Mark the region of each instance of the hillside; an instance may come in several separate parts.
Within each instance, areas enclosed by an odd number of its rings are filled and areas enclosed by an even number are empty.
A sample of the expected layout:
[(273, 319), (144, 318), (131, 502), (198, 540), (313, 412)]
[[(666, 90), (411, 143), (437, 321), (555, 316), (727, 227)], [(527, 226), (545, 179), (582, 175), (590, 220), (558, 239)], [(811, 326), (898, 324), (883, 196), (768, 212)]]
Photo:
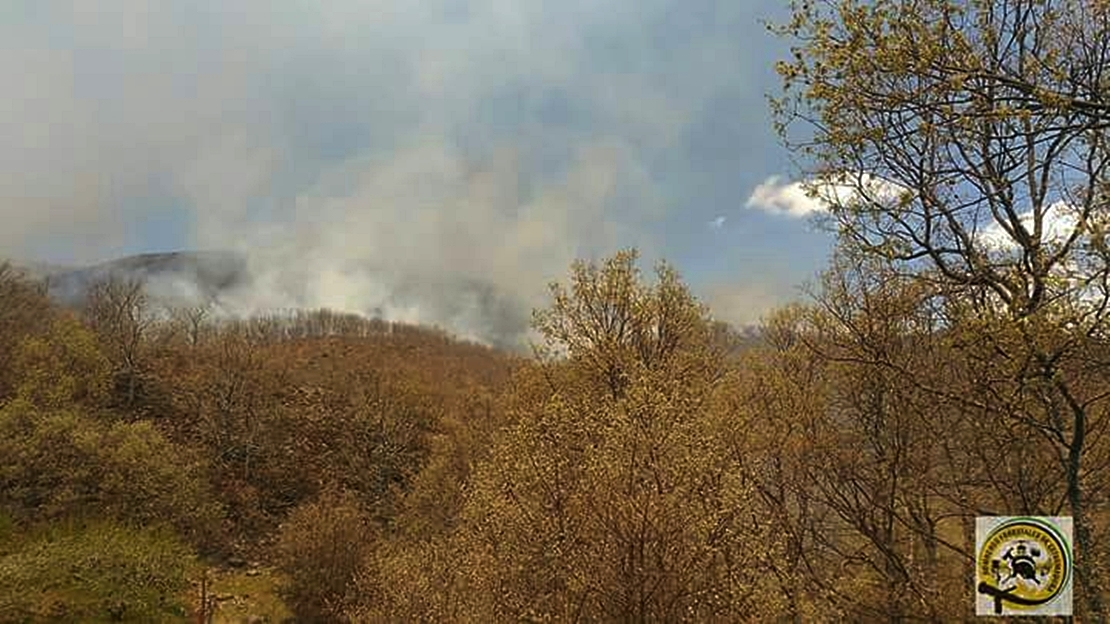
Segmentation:
[[(433, 329), (325, 310), (246, 318), (156, 314), (138, 286), (114, 279), (98, 285), (79, 314), (50, 301), (43, 288), (0, 265), (0, 455), (7, 460), (0, 472), (0, 621), (181, 621), (190, 617), (336, 622), (435, 621), (572, 621), (585, 608), (591, 621), (872, 621), (926, 607), (931, 621), (962, 620), (974, 603), (932, 599), (967, 592), (966, 574), (979, 514), (1048, 515), (1066, 494), (1066, 470), (1048, 437), (1032, 437), (1016, 414), (1054, 413), (1027, 375), (1029, 356), (1020, 350), (1029, 324), (988, 317), (938, 319), (906, 277), (860, 283), (849, 265), (830, 275), (817, 306), (781, 309), (754, 335), (717, 323), (669, 266), (660, 266), (650, 284), (639, 275), (634, 250), (597, 264), (577, 263), (534, 318), (534, 329), (552, 349), (526, 358)], [(1067, 391), (1101, 428), (1106, 421), (1106, 340), (1040, 324), (1035, 339), (1065, 346), (1059, 370), (1070, 377)], [(1092, 527), (1101, 535), (1110, 521), (1105, 481), (1086, 481)], [(1088, 452), (1096, 468), (1110, 458), (1107, 437), (1092, 436)], [(1021, 451), (1020, 467), (997, 460)]]
[[(163, 317), (136, 317), (129, 329), (96, 316), (111, 306), (85, 310), (83, 320), (46, 299), (37, 285), (0, 266), (0, 452), (13, 461), (0, 476), (0, 621), (53, 614), (67, 618), (97, 617), (96, 590), (77, 581), (7, 575), (5, 565), (31, 554), (23, 548), (44, 538), (59, 548), (35, 556), (58, 557), (129, 584), (150, 571), (132, 565), (128, 548), (175, 549), (180, 560), (171, 565), (151, 553), (146, 561), (166, 569), (161, 586), (119, 597), (123, 619), (160, 618), (197, 609), (201, 578), (210, 578), (220, 612), (245, 616), (289, 612), (275, 602), (283, 575), (273, 571), (279, 527), (290, 511), (329, 492), (361, 492), (362, 506), (380, 522), (388, 522), (414, 477), (458, 428), (489, 419), (490, 402), (521, 362), (517, 357), (431, 329), (321, 311), (249, 320), (207, 319), (197, 328)], [(94, 275), (126, 269), (129, 276), (173, 274), (220, 278), (220, 258), (168, 254), (138, 258), (63, 276), (73, 284)], [(16, 593), (49, 583), (58, 589), (40, 600)], [(129, 346), (120, 341), (133, 330), (140, 341)], [(172, 533), (145, 532), (165, 522)], [(140, 315), (152, 312), (147, 303), (138, 303)]]

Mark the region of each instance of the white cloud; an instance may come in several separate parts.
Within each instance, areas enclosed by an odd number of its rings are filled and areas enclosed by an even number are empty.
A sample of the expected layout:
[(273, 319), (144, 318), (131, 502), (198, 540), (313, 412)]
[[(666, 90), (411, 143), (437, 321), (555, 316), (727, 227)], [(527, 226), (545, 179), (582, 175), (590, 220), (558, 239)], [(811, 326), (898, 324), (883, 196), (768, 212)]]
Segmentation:
[(708, 224), (711, 228), (716, 229), (722, 228), (727, 218), (724, 216), (717, 216), (715, 219), (711, 220)]
[(895, 201), (906, 189), (897, 184), (866, 173), (800, 181), (786, 182), (779, 175), (770, 176), (755, 188), (746, 202), (747, 208), (799, 218), (829, 211), (830, 206), (851, 204), (863, 193), (868, 200), (887, 202)]
[(776, 175), (768, 178), (758, 185), (751, 194), (746, 203), (746, 207), (796, 217), (804, 217), (815, 213), (824, 212), (827, 208), (819, 198), (812, 197), (801, 182), (784, 182), (781, 177)]
[[(887, 203), (897, 201), (900, 195), (909, 191), (904, 187), (871, 174), (852, 174), (851, 183), (847, 183), (844, 177), (787, 182), (780, 175), (770, 176), (756, 187), (745, 204), (748, 208), (800, 218), (815, 214), (828, 212), (832, 205), (848, 205), (857, 200), (862, 189), (868, 200)], [(1077, 223), (1074, 211), (1066, 202), (1056, 202), (1048, 206), (1043, 221), (1043, 240), (1049, 242), (1061, 242), (1073, 231)], [(975, 238), (992, 251), (1007, 252), (1018, 249), (1016, 241), (998, 221), (991, 220), (980, 226)], [(1030, 210), (1020, 215), (1020, 221), (1029, 232), (1033, 231), (1033, 212)]]
[[(1043, 231), (1042, 240), (1049, 242), (1060, 242), (1067, 238), (1077, 225), (1077, 220), (1073, 211), (1066, 202), (1055, 202), (1046, 209), (1042, 224)], [(1018, 245), (1014, 238), (996, 221), (992, 220), (982, 229), (978, 232), (977, 237), (979, 241), (992, 250), (1005, 252), (1017, 250)], [(1019, 220), (1028, 232), (1032, 233), (1034, 225), (1034, 217), (1032, 209), (1020, 215)]]

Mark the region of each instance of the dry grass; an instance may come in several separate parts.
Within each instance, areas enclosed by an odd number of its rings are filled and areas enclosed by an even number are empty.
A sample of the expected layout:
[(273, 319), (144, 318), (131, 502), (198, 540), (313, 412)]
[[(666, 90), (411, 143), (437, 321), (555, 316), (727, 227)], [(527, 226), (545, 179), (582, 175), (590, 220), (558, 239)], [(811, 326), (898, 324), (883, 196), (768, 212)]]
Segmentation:
[[(292, 614), (282, 601), (279, 593), (284, 579), (278, 572), (266, 567), (241, 569), (211, 569), (208, 573), (210, 597), (214, 597), (215, 610), (211, 621), (215, 624), (274, 623), (292, 622)], [(192, 600), (193, 605), (199, 604), (199, 581)]]

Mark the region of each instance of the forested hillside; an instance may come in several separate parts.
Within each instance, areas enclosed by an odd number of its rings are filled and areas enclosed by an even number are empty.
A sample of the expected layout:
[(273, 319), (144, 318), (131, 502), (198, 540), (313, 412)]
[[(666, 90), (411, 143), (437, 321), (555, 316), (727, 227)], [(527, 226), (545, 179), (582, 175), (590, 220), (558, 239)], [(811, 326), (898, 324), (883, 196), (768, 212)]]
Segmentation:
[(0, 620), (118, 618), (137, 620), (186, 615), (200, 606), (191, 584), (205, 576), (205, 569), (279, 560), (274, 544), (283, 522), (321, 498), (340, 493), (357, 502), (367, 526), (391, 525), (413, 481), (430, 462), (448, 461), (449, 440), (472, 433), (491, 418), (493, 397), (518, 364), (516, 358), (430, 330), (321, 311), (245, 321), (210, 322), (204, 308), (156, 310), (137, 283), (109, 278), (98, 284), (78, 311), (56, 307), (47, 300), (44, 287), (4, 264), (0, 268), (0, 442), (0, 506), (3, 560), (0, 564)]
[[(975, 515), (1057, 513), (1067, 500), (1067, 464), (1054, 449), (1056, 432), (1036, 420), (1045, 392), (1023, 370), (1021, 327), (944, 312), (908, 279), (845, 261), (834, 266), (812, 306), (787, 308), (767, 320), (759, 340), (743, 342), (693, 298), (672, 269), (661, 265), (654, 281), (640, 277), (632, 251), (597, 265), (578, 264), (533, 323), (546, 342), (526, 361), (432, 331), (319, 312), (289, 318), (213, 323), (193, 309), (154, 323), (136, 285), (110, 280), (98, 285), (80, 314), (51, 306), (40, 288), (6, 266), (0, 274), (2, 338), (0, 612), (3, 620), (158, 620), (249, 617), (309, 621), (601, 621), (874, 620), (916, 614), (931, 620), (962, 619), (973, 605), (969, 576)], [(1110, 445), (1102, 434), (1106, 347), (1100, 341), (1038, 326), (1038, 340), (1070, 344), (1060, 369), (1092, 416), (1083, 489), (1097, 549), (1104, 548), (1107, 490), (1097, 475), (1110, 459)], [(211, 589), (209, 578), (253, 581), (252, 589)], [(1103, 550), (1090, 550), (1084, 561), (1104, 561)]]

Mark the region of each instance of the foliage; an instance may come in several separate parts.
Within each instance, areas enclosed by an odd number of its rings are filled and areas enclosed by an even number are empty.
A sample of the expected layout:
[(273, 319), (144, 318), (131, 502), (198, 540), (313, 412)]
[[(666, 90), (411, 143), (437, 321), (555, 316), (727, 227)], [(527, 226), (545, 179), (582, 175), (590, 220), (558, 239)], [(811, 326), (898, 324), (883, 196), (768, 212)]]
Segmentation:
[(603, 266), (575, 265), (570, 289), (553, 286), (553, 307), (537, 314), (537, 326), (548, 340), (546, 354), (566, 353), (566, 359), (545, 357), (517, 374), (507, 404), (509, 425), (493, 437), (491, 453), (473, 469), (456, 530), (445, 537), (416, 542), (372, 559), (360, 582), (360, 592), (371, 597), (354, 613), (481, 621), (530, 620), (730, 620), (739, 614), (773, 613), (776, 595), (759, 591), (763, 568), (774, 543), (769, 525), (752, 517), (751, 492), (740, 464), (743, 446), (740, 438), (722, 433), (744, 427), (725, 401), (728, 374), (722, 354), (715, 350), (709, 319), (668, 267), (661, 266), (657, 286), (642, 286), (634, 269), (635, 253), (621, 253)]
[(15, 550), (0, 550), (0, 619), (7, 621), (128, 621), (143, 622), (180, 621), (187, 614), (182, 599), (187, 588), (192, 555), (176, 538), (163, 532), (131, 528), (108, 522), (56, 524), (22, 537)]
[(255, 535), (272, 529), (291, 509), (317, 496), (325, 484), (333, 484), (359, 495), (367, 505), (385, 515), (393, 498), (419, 470), (427, 455), (428, 439), (447, 407), (444, 389), (426, 387), (389, 369), (394, 360), (379, 358), (370, 344), (331, 344), (312, 341), (271, 344), (255, 340), (233, 327), (214, 332), (207, 341), (187, 348), (186, 358), (172, 351), (160, 355), (153, 364), (162, 391), (170, 398), (166, 426), (176, 441), (202, 450), (210, 458), (232, 521), (238, 529)]
[(397, 516), (392, 525), (400, 534), (419, 541), (441, 536), (455, 528), (464, 503), (466, 486), (471, 474), (471, 466), (487, 460), (495, 430), (505, 421), (504, 405), (488, 392), (478, 392), (467, 397), (458, 415), (445, 417), (428, 442), (428, 459), (412, 479), (409, 488), (399, 502)]
[(218, 512), (207, 483), (203, 465), (191, 457), (192, 453), (167, 441), (151, 424), (104, 421), (84, 414), (77, 408), (62, 410), (42, 410), (20, 399), (0, 408), (0, 456), (5, 458), (0, 468), (0, 510), (18, 519), (40, 521), (87, 515), (104, 516), (146, 525), (167, 522), (201, 545), (213, 538)]
[(33, 283), (8, 263), (0, 261), (0, 403), (14, 394), (16, 382), (12, 379), (15, 369), (11, 364), (15, 358), (15, 352), (21, 342), (28, 337), (39, 334), (51, 322), (52, 310), (43, 288)]
[(351, 598), (350, 592), (353, 579), (367, 556), (372, 545), (373, 532), (367, 514), (363, 511), (356, 498), (351, 495), (328, 491), (315, 500), (300, 506), (291, 513), (281, 529), (277, 545), (277, 555), (279, 566), (289, 580), (284, 592), (286, 603), (293, 611), (299, 621), (323, 622), (340, 620)]
[[(103, 324), (97, 337), (71, 316), (52, 309), (42, 323), (23, 325), (5, 374), (11, 389), (0, 415), (0, 619), (172, 619), (180, 612), (182, 566), (143, 577), (161, 545), (184, 540), (211, 556), (218, 591), (264, 593), (267, 613), (283, 613), (277, 589), (298, 621), (660, 621), (965, 619), (973, 602), (966, 575), (974, 543), (974, 517), (985, 514), (1054, 514), (1071, 510), (1076, 487), (1088, 516), (1084, 561), (1091, 578), (1103, 573), (1110, 489), (1095, 474), (1110, 462), (1110, 438), (1092, 433), (1078, 449), (1075, 404), (1094, 432), (1106, 422), (1106, 346), (1100, 335), (1063, 322), (1074, 309), (1058, 302), (1027, 315), (987, 298), (964, 297), (968, 286), (844, 244), (806, 305), (792, 305), (769, 316), (757, 335), (742, 337), (711, 318), (670, 267), (660, 264), (651, 282), (640, 277), (634, 252), (622, 252), (600, 264), (575, 263), (567, 285), (553, 284), (551, 304), (533, 317), (543, 343), (528, 362), (429, 332), (324, 312), (232, 322), (210, 320), (198, 309), (143, 328), (135, 349), (136, 392), (127, 400), (103, 400), (111, 368)], [(62, 577), (37, 568), (50, 558), (112, 569), (99, 585), (86, 573)], [(226, 614), (247, 617), (256, 603), (222, 595)]]
[[(830, 202), (846, 247), (935, 271), (934, 277), (974, 298), (990, 297), (1022, 316), (1058, 301), (1080, 302), (1079, 293), (1102, 300), (1107, 293), (1092, 277), (1106, 274), (1107, 168), (1110, 164), (1106, 132), (1110, 111), (1102, 96), (1107, 86), (1103, 71), (1109, 60), (1110, 13), (1104, 3), (1078, 0), (1027, 3), (1008, 0), (849, 1), (838, 3), (795, 3), (793, 20), (779, 30), (796, 41), (793, 60), (779, 64), (786, 89), (776, 108), (782, 125), (801, 121), (812, 134), (796, 146), (817, 179), (812, 190)], [(834, 193), (828, 184), (840, 184), (844, 190)], [(1097, 305), (1086, 309), (1098, 318)]]
[[(949, 300), (932, 296), (929, 288), (911, 277), (882, 271), (882, 265), (848, 262), (842, 257), (824, 279), (813, 306), (786, 309), (767, 320), (765, 347), (746, 353), (738, 403), (753, 414), (753, 477), (766, 513), (775, 516), (786, 537), (785, 556), (773, 562), (794, 614), (817, 608), (853, 621), (921, 616), (942, 621), (971, 618), (974, 588), (965, 581), (975, 546), (974, 517), (982, 515), (1059, 515), (1067, 503), (1067, 466), (1055, 449), (1059, 438), (1042, 425), (1045, 393), (1027, 378), (1029, 362), (1021, 360), (1026, 342), (1018, 328), (998, 317), (963, 318), (951, 313)], [(1094, 386), (1105, 388), (1105, 377), (1091, 371), (1071, 371), (1075, 391), (1089, 401), (1091, 418), (1103, 419), (1105, 409), (1089, 399)], [(1093, 479), (1085, 491), (1100, 516), (1105, 513), (1103, 487)], [(1090, 440), (1086, 451), (1093, 464), (1106, 459), (1105, 440)], [(1093, 568), (1106, 556), (1099, 539), (1085, 561)], [(1040, 327), (1040, 340), (1051, 340), (1052, 327)], [(1105, 354), (1105, 347), (1093, 341), (1087, 348)]]
[(103, 401), (107, 393), (109, 365), (105, 357), (99, 352), (94, 336), (75, 319), (66, 315), (58, 315), (42, 335), (28, 336), (18, 345), (13, 358), (17, 396), (39, 406), (47, 408), (60, 408), (75, 402), (97, 404)]
[[(781, 130), (811, 176), (810, 191), (828, 203), (840, 238), (839, 253), (860, 270), (832, 266), (833, 275), (852, 275), (862, 288), (828, 288), (827, 295), (841, 298), (836, 310), (882, 291), (876, 280), (895, 275), (909, 280), (921, 308), (932, 307), (940, 319), (933, 332), (951, 347), (939, 362), (974, 375), (968, 400), (959, 401), (931, 381), (923, 387), (951, 404), (957, 424), (970, 417), (1000, 433), (997, 451), (1031, 442), (1039, 459), (1031, 473), (1062, 480), (1063, 491), (1019, 477), (1026, 507), (1045, 508), (1045, 501), (1058, 495), (1074, 519), (1077, 545), (1077, 594), (1081, 616), (1105, 620), (1103, 542), (1095, 516), (1103, 487), (1090, 468), (1103, 455), (1093, 432), (1103, 429), (1106, 416), (1105, 367), (1090, 351), (1101, 351), (1110, 323), (1110, 260), (1105, 239), (1110, 215), (1110, 110), (1105, 69), (1110, 63), (1110, 6), (1101, 1), (931, 0), (848, 0), (836, 3), (795, 2), (792, 20), (778, 31), (794, 40), (793, 59), (779, 64), (785, 91), (775, 106)], [(877, 350), (890, 336), (859, 334), (864, 369), (892, 361)], [(923, 386), (893, 389), (890, 379), (879, 384), (885, 405), (906, 406)], [(902, 442), (915, 455), (929, 456), (932, 450), (915, 436)], [(985, 448), (950, 449), (954, 464)], [(887, 310), (864, 316), (882, 324)], [(808, 135), (796, 143), (797, 121)], [(909, 365), (919, 378), (929, 371)]]

